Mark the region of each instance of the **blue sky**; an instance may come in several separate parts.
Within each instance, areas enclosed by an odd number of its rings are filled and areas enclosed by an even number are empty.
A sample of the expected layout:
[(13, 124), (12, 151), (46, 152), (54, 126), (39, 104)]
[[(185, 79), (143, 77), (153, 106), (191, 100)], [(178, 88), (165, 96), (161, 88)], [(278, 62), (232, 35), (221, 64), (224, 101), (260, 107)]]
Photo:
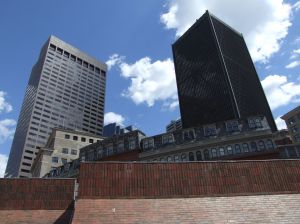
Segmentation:
[(107, 1), (101, 0), (78, 1), (80, 0), (20, 1), (2, 1), (0, 7), (0, 160), (0, 176), (9, 154), (12, 139), (31, 69), (38, 57), (40, 49), (51, 33), (56, 36), (96, 58), (109, 64), (110, 69), (108, 73), (107, 80), (105, 111), (107, 115), (105, 121), (118, 121), (126, 125), (133, 124), (149, 135), (157, 134), (163, 132), (166, 124), (171, 120), (179, 117), (171, 44), (207, 9), (243, 34), (245, 38), (272, 109), (274, 117), (280, 127), (285, 127), (278, 117), (300, 104), (300, 1), (264, 0), (241, 1), (235, 0), (220, 1), (214, 0), (173, 0), (169, 1), (147, 0)]

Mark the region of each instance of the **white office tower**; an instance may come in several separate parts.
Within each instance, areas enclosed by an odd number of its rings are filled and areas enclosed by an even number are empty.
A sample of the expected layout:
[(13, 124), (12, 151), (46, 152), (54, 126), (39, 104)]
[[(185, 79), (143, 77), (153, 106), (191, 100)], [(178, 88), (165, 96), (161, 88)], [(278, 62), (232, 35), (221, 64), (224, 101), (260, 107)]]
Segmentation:
[(70, 45), (51, 35), (49, 39), (43, 46), (37, 62), (33, 67), (27, 87), (9, 157), (5, 173), (5, 177), (30, 177), (30, 170), (39, 148), (45, 145), (53, 127), (61, 127), (84, 131), (96, 135), (102, 135), (106, 77), (107, 66), (103, 63), (91, 57)]

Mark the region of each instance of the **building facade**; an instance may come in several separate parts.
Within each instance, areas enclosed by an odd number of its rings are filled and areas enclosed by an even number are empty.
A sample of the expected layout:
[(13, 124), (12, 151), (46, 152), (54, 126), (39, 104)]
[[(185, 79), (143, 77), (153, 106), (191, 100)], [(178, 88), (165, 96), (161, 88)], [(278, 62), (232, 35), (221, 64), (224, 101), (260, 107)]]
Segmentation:
[(141, 150), (140, 145), (141, 139), (145, 138), (145, 134), (139, 130), (134, 130), (134, 131), (122, 134), (123, 135), (115, 135), (112, 137), (104, 139), (93, 144), (88, 145), (80, 149), (79, 158), (54, 169), (51, 170), (45, 177), (53, 178), (54, 177), (62, 177), (60, 178), (69, 177), (76, 177), (79, 172), (79, 167), (81, 162), (92, 161), (139, 161), (139, 154)]
[(114, 135), (119, 135), (130, 132), (136, 130), (136, 128), (135, 127), (131, 125), (126, 127), (122, 127), (122, 126), (116, 123), (112, 123), (105, 125), (103, 128), (103, 136), (106, 137), (112, 137)]
[(296, 143), (300, 143), (300, 106), (297, 106), (297, 107), (287, 113), (281, 117), (285, 122), (288, 128), (288, 130), (292, 139), (293, 142)]
[(5, 173), (5, 177), (29, 177), (31, 167), (39, 148), (45, 145), (53, 127), (62, 127), (81, 130), (97, 135), (102, 135), (105, 92), (106, 76), (107, 66), (103, 63), (89, 56), (76, 48), (53, 36), (51, 36), (42, 48), (37, 62), (34, 66), (32, 70), (22, 106)]
[(267, 119), (272, 131), (276, 131), (277, 128), (254, 65), (252, 61), (242, 34), (239, 33), (208, 12), (208, 11), (200, 18), (172, 45), (175, 67), (180, 109), (183, 128), (189, 128), (215, 122), (258, 115), (264, 115)]
[(253, 160), (276, 159), (297, 158), (286, 153), (286, 151), (279, 150), (274, 139), (274, 134), (268, 124), (267, 119), (263, 116), (253, 116), (243, 119), (238, 119), (208, 124), (193, 128), (183, 129), (152, 136), (146, 136), (138, 130), (121, 135), (116, 135), (99, 142), (86, 146), (80, 150), (80, 154), (78, 159), (66, 164), (51, 171), (46, 177), (76, 177), (79, 172), (79, 165), (81, 162), (104, 161), (133, 161), (156, 162), (175, 162), (202, 161), (225, 160)]
[(182, 129), (182, 123), (181, 118), (180, 118), (176, 120), (172, 120), (166, 127), (166, 132), (170, 132)]
[(264, 116), (256, 116), (245, 119), (239, 119), (213, 123), (193, 128), (184, 129), (149, 137), (142, 139), (141, 144), (142, 151), (139, 155), (140, 160), (145, 161), (177, 162), (194, 161), (225, 160), (228, 160), (244, 158), (251, 158), (252, 156), (256, 156), (268, 154), (272, 154), (276, 148), (273, 139), (273, 134), (267, 121)]
[(42, 177), (53, 169), (75, 160), (79, 157), (79, 153), (80, 149), (86, 146), (103, 140), (103, 138), (92, 134), (80, 131), (71, 130), (59, 128), (53, 128), (50, 136), (46, 145), (40, 149), (35, 159), (31, 169), (32, 177)]

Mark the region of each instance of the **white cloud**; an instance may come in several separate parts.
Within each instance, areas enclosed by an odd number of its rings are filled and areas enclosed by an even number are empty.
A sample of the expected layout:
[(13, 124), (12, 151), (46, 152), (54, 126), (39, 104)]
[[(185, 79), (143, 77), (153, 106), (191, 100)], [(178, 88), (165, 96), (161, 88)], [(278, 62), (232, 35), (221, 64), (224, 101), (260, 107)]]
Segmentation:
[(0, 143), (2, 143), (6, 140), (13, 137), (15, 130), (16, 121), (12, 119), (3, 119), (5, 120), (0, 120)]
[(239, 31), (244, 35), (252, 57), (254, 61), (266, 62), (270, 57), (280, 49), (281, 40), (287, 36), (288, 32), (288, 28), (291, 24), (290, 18), (292, 5), (283, 2), (283, 0), (258, 0), (246, 1), (228, 0), (224, 1), (214, 0), (205, 1), (193, 0), (170, 0), (169, 3), (167, 12), (161, 15), (161, 22), (164, 23), (167, 29), (176, 29), (176, 36), (182, 35), (206, 10), (210, 11), (222, 20)]
[(270, 65), (268, 65), (264, 68), (268, 70), (269, 69), (273, 66)]
[(5, 171), (7, 162), (8, 161), (8, 157), (6, 155), (2, 154), (0, 154), (0, 178), (3, 178), (4, 176)]
[(296, 49), (298, 50), (294, 50), (292, 51), (290, 59), (294, 59), (298, 57), (300, 54), (300, 49)]
[(296, 2), (293, 6), (293, 10), (294, 8), (296, 12), (297, 11), (300, 9), (300, 1)]
[(290, 68), (294, 68), (300, 65), (300, 61), (294, 61), (289, 64), (285, 66), (285, 67), (289, 69)]
[(171, 110), (172, 110), (179, 106), (179, 101), (178, 100), (173, 102), (172, 102), (169, 107)]
[(125, 120), (125, 119), (122, 115), (114, 113), (115, 112), (107, 112), (106, 114), (105, 112), (104, 119), (104, 125), (106, 125), (112, 123), (116, 123), (123, 126), (125, 124), (123, 124)]
[(114, 66), (117, 64), (121, 63), (122, 60), (126, 58), (121, 56), (118, 55), (118, 54), (114, 54), (109, 57), (109, 60), (106, 61), (107, 67), (108, 65), (108, 70), (109, 70)]
[(287, 128), (286, 124), (284, 120), (280, 118), (282, 116), (278, 116), (275, 120), (276, 125), (278, 129), (278, 130), (287, 129)]
[(121, 76), (127, 79), (131, 79), (131, 84), (122, 94), (122, 95), (131, 99), (135, 104), (139, 104), (146, 103), (150, 107), (154, 105), (156, 101), (161, 101), (165, 104), (168, 104), (169, 109), (174, 109), (178, 105), (177, 100), (177, 89), (176, 85), (174, 65), (173, 61), (169, 58), (164, 60), (158, 60), (153, 62), (149, 57), (145, 57), (140, 59), (132, 64), (129, 64), (124, 61), (124, 57), (119, 60), (115, 58), (119, 67), (121, 72)]
[(300, 84), (297, 84), (293, 82), (288, 81), (287, 77), (282, 75), (269, 75), (263, 80), (261, 82), (267, 97), (269, 103), (272, 110), (274, 110), (282, 106), (284, 106), (290, 103), (295, 103), (300, 102)]
[(13, 109), (11, 104), (6, 101), (5, 97), (6, 93), (2, 91), (0, 91), (0, 114), (3, 111), (8, 113), (9, 112), (13, 111), (11, 110)]
[(173, 111), (179, 106), (179, 102), (177, 98), (177, 100), (171, 99), (172, 100), (167, 100), (163, 102), (161, 109), (163, 111)]

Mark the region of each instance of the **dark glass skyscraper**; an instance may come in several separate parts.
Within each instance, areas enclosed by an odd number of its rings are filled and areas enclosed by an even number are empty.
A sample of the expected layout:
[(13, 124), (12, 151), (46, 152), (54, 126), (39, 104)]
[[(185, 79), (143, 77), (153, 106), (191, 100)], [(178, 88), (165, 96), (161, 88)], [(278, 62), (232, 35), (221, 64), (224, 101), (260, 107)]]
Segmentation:
[(242, 35), (221, 21), (207, 11), (200, 19), (199, 19), (172, 45), (175, 67), (181, 116), (183, 128), (186, 128), (210, 123), (238, 118), (243, 118), (256, 115), (265, 115), (273, 132), (277, 130), (272, 114), (255, 68)]

